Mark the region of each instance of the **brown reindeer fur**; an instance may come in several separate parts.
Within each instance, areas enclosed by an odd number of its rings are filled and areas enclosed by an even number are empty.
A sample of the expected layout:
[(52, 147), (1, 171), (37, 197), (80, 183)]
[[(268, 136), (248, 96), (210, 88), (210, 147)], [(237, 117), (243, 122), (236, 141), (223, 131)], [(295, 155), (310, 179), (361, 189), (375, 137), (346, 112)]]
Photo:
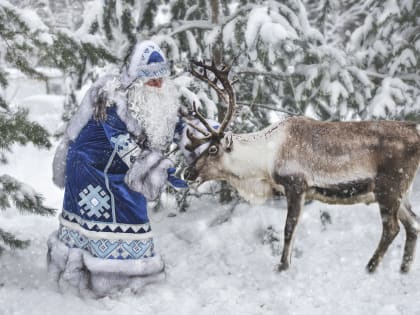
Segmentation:
[(402, 224), (407, 234), (401, 271), (407, 272), (413, 259), (419, 226), (408, 199), (411, 186), (420, 161), (420, 138), (418, 126), (411, 122), (381, 121), (346, 122), (323, 122), (301, 117), (293, 117), (258, 132), (250, 134), (232, 135), (230, 150), (224, 150), (224, 140), (213, 140), (210, 146), (215, 146), (219, 149), (217, 153), (205, 151), (196, 161), (193, 169), (195, 177), (199, 176), (201, 180), (220, 179), (229, 181), (247, 200), (254, 201), (271, 197), (273, 191), (285, 194), (288, 205), (288, 211), (284, 233), (284, 247), (278, 271), (289, 268), (293, 240), (304, 200), (313, 199), (331, 203), (345, 204), (378, 202), (382, 220), (383, 232), (377, 248), (367, 266), (369, 273), (374, 271), (391, 243), (399, 231), (399, 220)]

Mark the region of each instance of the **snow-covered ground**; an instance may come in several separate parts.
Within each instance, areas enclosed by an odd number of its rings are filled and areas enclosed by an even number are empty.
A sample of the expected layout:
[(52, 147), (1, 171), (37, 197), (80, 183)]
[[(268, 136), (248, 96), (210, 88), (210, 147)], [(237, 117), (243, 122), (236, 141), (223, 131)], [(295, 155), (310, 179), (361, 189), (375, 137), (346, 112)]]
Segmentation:
[[(376, 205), (330, 206), (315, 202), (306, 206), (297, 234), (291, 269), (279, 274), (273, 270), (280, 258), (282, 235), (286, 214), (284, 201), (270, 202), (263, 206), (238, 205), (230, 220), (220, 225), (211, 224), (217, 217), (229, 210), (211, 200), (196, 200), (189, 211), (181, 214), (170, 208), (150, 215), (154, 231), (156, 247), (166, 260), (166, 281), (148, 286), (138, 295), (122, 291), (120, 295), (96, 300), (77, 296), (69, 292), (59, 292), (54, 284), (48, 281), (46, 269), (46, 239), (58, 226), (58, 217), (22, 216), (11, 210), (0, 213), (0, 226), (21, 238), (32, 240), (27, 250), (6, 251), (0, 259), (0, 315), (31, 314), (162, 314), (337, 314), (420, 314), (420, 256), (416, 259), (409, 274), (401, 276), (399, 269), (402, 257), (404, 234), (402, 230), (391, 246), (377, 272), (372, 275), (366, 273), (364, 267), (375, 249), (381, 233), (381, 219)], [(9, 164), (0, 169), (0, 173), (6, 172), (30, 184), (46, 198), (46, 205), (60, 209), (63, 192), (53, 186), (51, 179), (51, 167), (53, 151), (40, 151), (29, 145), (15, 148)], [(37, 103), (31, 116), (51, 130), (58, 127), (61, 107), (59, 97), (34, 97), (21, 104)], [(415, 212), (420, 214), (420, 177), (415, 184), (412, 199)], [(266, 243), (268, 225), (277, 230), (280, 242)], [(325, 210), (330, 213), (332, 223), (323, 225), (319, 214)], [(178, 213), (175, 217), (167, 217), (172, 212)]]

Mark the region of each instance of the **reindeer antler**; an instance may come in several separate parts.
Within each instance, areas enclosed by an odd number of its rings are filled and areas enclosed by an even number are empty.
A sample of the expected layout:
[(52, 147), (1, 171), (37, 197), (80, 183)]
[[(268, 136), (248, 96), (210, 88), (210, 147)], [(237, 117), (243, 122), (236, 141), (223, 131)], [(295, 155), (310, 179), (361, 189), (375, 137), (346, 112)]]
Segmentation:
[[(216, 130), (209, 124), (205, 118), (197, 109), (194, 102), (193, 107), (193, 112), (199, 120), (208, 131), (204, 138), (198, 138), (187, 131), (187, 135), (191, 142), (189, 146), (193, 150), (200, 145), (213, 139), (219, 139), (224, 136), (224, 131), (232, 119), (236, 105), (236, 97), (231, 83), (228, 77), (233, 64), (223, 66), (219, 69), (215, 64), (214, 59), (210, 65), (200, 61), (191, 60), (190, 69), (191, 74), (202, 81), (206, 83), (217, 92), (218, 96), (229, 106), (225, 116), (218, 129)], [(197, 72), (194, 67), (194, 66), (202, 68), (202, 73)], [(194, 127), (192, 127), (204, 135), (203, 129)], [(211, 80), (208, 75), (209, 70), (215, 77)], [(222, 87), (217, 84), (220, 82)]]

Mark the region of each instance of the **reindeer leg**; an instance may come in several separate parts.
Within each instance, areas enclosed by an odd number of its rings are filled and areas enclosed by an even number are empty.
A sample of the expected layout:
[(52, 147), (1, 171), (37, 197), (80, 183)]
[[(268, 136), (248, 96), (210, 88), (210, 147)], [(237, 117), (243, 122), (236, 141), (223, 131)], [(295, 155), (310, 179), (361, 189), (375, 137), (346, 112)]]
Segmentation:
[(278, 182), (285, 187), (285, 192), (287, 200), (288, 207), (287, 212), (287, 217), (285, 226), (284, 231), (284, 245), (282, 255), (280, 262), (277, 268), (277, 271), (282, 271), (287, 269), (290, 265), (291, 259), (291, 255), (296, 229), (300, 216), (301, 210), (303, 206), (305, 198), (306, 184), (303, 177), (297, 176), (291, 176), (289, 177), (277, 177)]
[(417, 235), (419, 227), (417, 220), (416, 215), (412, 212), (410, 202), (409, 204), (408, 196), (406, 196), (401, 204), (400, 208), (398, 212), (398, 217), (405, 229), (406, 233), (406, 238), (402, 263), (400, 269), (402, 273), (406, 273), (409, 271), (410, 267), (415, 255), (416, 244), (417, 240)]
[(391, 188), (394, 187), (390, 185), (386, 188), (381, 184), (382, 188), (377, 186), (376, 197), (379, 204), (383, 227), (382, 234), (380, 241), (376, 250), (374, 254), (370, 260), (367, 266), (367, 271), (371, 273), (375, 271), (378, 265), (382, 259), (389, 246), (398, 234), (400, 229), (398, 221), (398, 210), (400, 207), (400, 202), (399, 200), (400, 194), (396, 193), (398, 190)]

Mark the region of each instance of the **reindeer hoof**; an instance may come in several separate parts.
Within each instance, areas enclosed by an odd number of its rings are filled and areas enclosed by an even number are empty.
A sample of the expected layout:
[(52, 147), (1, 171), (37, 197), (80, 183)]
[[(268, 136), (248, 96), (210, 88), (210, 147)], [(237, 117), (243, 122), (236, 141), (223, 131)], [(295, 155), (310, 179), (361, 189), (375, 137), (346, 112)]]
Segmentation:
[(377, 262), (374, 260), (370, 260), (367, 266), (366, 267), (367, 272), (370, 273), (374, 273), (376, 269), (377, 265)]
[(280, 264), (276, 266), (276, 270), (277, 272), (281, 272), (287, 270), (289, 268), (289, 264), (285, 263), (280, 263)]
[(400, 270), (400, 271), (402, 274), (406, 274), (408, 273), (410, 269), (410, 265), (408, 264), (402, 264)]

